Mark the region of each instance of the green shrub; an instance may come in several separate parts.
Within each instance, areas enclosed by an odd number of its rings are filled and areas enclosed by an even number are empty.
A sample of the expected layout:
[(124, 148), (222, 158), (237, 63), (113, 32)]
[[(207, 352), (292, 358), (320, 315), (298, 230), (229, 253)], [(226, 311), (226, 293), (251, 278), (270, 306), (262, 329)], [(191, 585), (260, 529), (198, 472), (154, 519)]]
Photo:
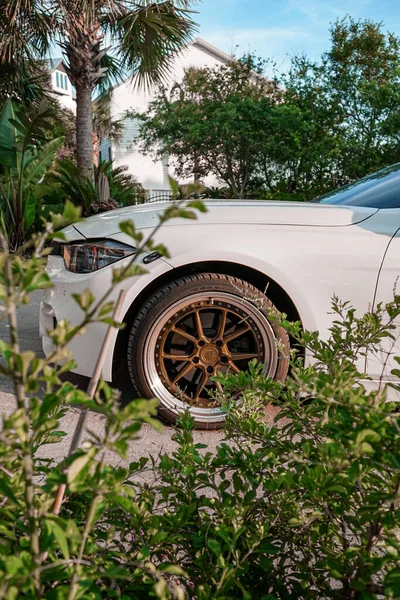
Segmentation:
[[(144, 188), (137, 182), (133, 176), (126, 172), (127, 167), (122, 166), (113, 169), (113, 162), (103, 161), (95, 169), (95, 183), (79, 175), (77, 165), (73, 160), (66, 158), (57, 162), (53, 179), (59, 186), (57, 193), (58, 201), (62, 204), (68, 200), (82, 209), (83, 216), (123, 206), (144, 203), (146, 195)], [(101, 189), (103, 181), (106, 181), (106, 189)]]
[(125, 166), (114, 167), (112, 161), (101, 161), (99, 165), (95, 169), (95, 180), (97, 181), (99, 174), (102, 173), (106, 176), (109, 182), (110, 192), (110, 197), (120, 206), (128, 206), (145, 202), (146, 196), (146, 192), (142, 185), (136, 180), (134, 176), (127, 172), (129, 167)]
[[(143, 421), (160, 427), (155, 418), (157, 401), (138, 400), (120, 409), (117, 392), (101, 382), (93, 399), (60, 378), (72, 365), (66, 344), (91, 320), (110, 322), (112, 303), (104, 305), (105, 297), (96, 301), (87, 291), (76, 299), (84, 313), (81, 326), (72, 328), (61, 321), (52, 334), (57, 347), (52, 355), (44, 359), (19, 349), (15, 304), (28, 302), (31, 291), (49, 284), (41, 255), (45, 235), (35, 238), (33, 255), (29, 262), (8, 254), (6, 240), (0, 262), (0, 318), (9, 318), (11, 341), (0, 341), (3, 360), (0, 371), (12, 379), (18, 406), (13, 415), (5, 416), (0, 441), (0, 598), (92, 599), (169, 598), (196, 600), (334, 598), (352, 599), (395, 598), (400, 596), (400, 435), (399, 416), (395, 405), (386, 401), (384, 389), (368, 394), (362, 386), (363, 377), (353, 364), (356, 355), (378, 347), (382, 339), (394, 334), (393, 323), (400, 315), (400, 298), (357, 319), (353, 309), (334, 300), (336, 318), (329, 341), (320, 341), (317, 334), (302, 331), (300, 325), (283, 322), (294, 339), (313, 356), (313, 365), (305, 367), (294, 355), (291, 376), (284, 385), (266, 380), (259, 365), (251, 364), (248, 373), (220, 377), (223, 389), (218, 398), (227, 410), (226, 440), (212, 453), (193, 440), (191, 418), (184, 414), (175, 435), (176, 451), (115, 468), (108, 465), (105, 452), (113, 452), (126, 459), (128, 446), (136, 437)], [(40, 458), (39, 447), (62, 439), (59, 421), (70, 405), (98, 410), (104, 417), (105, 433), (103, 439), (89, 433), (89, 441), (59, 465)], [(65, 486), (65, 500), (58, 515), (51, 512), (59, 485)], [(128, 222), (122, 226), (141, 248), (153, 246), (151, 239), (142, 241)], [(263, 407), (274, 402), (276, 417), (272, 422), (265, 419)], [(139, 270), (133, 265), (115, 273), (116, 282)], [(180, 210), (173, 202), (164, 219), (176, 215)], [(144, 484), (142, 474), (150, 473), (153, 485)], [(39, 386), (46, 388), (43, 400), (39, 400)], [(51, 364), (64, 359), (63, 367)]]
[[(220, 399), (228, 410), (226, 438), (214, 455), (192, 440), (190, 417), (184, 417), (175, 438), (179, 446), (172, 456), (164, 455), (154, 465), (158, 484), (153, 491), (143, 490), (137, 498), (148, 498), (148, 523), (141, 526), (145, 533), (157, 514), (157, 531), (164, 532), (165, 542), (157, 555), (161, 561), (163, 554), (183, 568), (189, 577), (184, 584), (188, 597), (201, 599), (222, 598), (274, 599), (299, 598), (396, 598), (400, 596), (400, 420), (395, 404), (387, 402), (385, 389), (367, 394), (362, 384), (364, 377), (354, 366), (355, 358), (365, 351), (376, 348), (384, 337), (393, 334), (393, 321), (400, 316), (400, 296), (391, 303), (357, 319), (353, 309), (334, 300), (333, 309), (337, 316), (328, 342), (318, 340), (318, 335), (302, 332), (299, 324), (285, 324), (291, 334), (313, 356), (314, 364), (305, 368), (300, 360), (293, 359), (292, 375), (284, 387), (264, 378), (261, 366), (252, 363), (249, 372), (219, 378), (225, 389)], [(262, 406), (275, 404), (276, 419), (271, 423), (264, 418)]]
[[(111, 451), (125, 459), (129, 441), (135, 439), (143, 421), (159, 427), (156, 417), (157, 401), (138, 400), (122, 409), (118, 406), (118, 393), (103, 382), (96, 386), (94, 398), (78, 390), (72, 384), (62, 381), (61, 376), (74, 365), (67, 344), (77, 335), (81, 334), (88, 323), (95, 321), (114, 326), (120, 326), (112, 320), (113, 308), (109, 290), (98, 301), (87, 291), (74, 298), (82, 310), (82, 322), (72, 327), (62, 320), (50, 333), (56, 347), (46, 358), (40, 358), (30, 351), (21, 352), (19, 343), (17, 305), (28, 303), (30, 294), (37, 289), (51, 286), (44, 269), (45, 243), (54, 235), (52, 231), (77, 219), (79, 212), (68, 203), (63, 217), (53, 217), (45, 232), (33, 237), (29, 260), (11, 253), (6, 239), (0, 227), (0, 244), (4, 251), (0, 255), (0, 319), (8, 320), (10, 341), (0, 340), (0, 350), (2, 357), (1, 372), (13, 382), (17, 408), (11, 415), (3, 415), (3, 425), (0, 437), (0, 597), (12, 600), (19, 598), (73, 599), (78, 598), (183, 598), (172, 582), (168, 581), (170, 574), (180, 572), (176, 566), (168, 564), (155, 564), (141, 547), (128, 553), (124, 542), (126, 534), (132, 537), (132, 530), (126, 531), (121, 516), (131, 513), (141, 522), (147, 509), (136, 501), (128, 469), (114, 469), (108, 466), (105, 459), (106, 452)], [(37, 453), (43, 445), (57, 443), (65, 435), (59, 428), (59, 420), (69, 407), (78, 405), (84, 410), (94, 408), (104, 416), (104, 435), (101, 439), (91, 434), (84, 449), (76, 449), (61, 465), (42, 458)], [(125, 278), (141, 273), (141, 268), (133, 262), (145, 249), (165, 254), (165, 249), (152, 241), (154, 232), (147, 238), (136, 232), (132, 222), (125, 222), (120, 228), (133, 238), (137, 250), (131, 263), (114, 270), (113, 283), (118, 286)], [(174, 202), (161, 218), (160, 223), (175, 216), (196, 218), (190, 206), (184, 209)], [(57, 495), (64, 485), (66, 489), (66, 499), (59, 514), (52, 510)], [(198, 202), (191, 207), (203, 209)], [(44, 388), (44, 398), (38, 398)]]

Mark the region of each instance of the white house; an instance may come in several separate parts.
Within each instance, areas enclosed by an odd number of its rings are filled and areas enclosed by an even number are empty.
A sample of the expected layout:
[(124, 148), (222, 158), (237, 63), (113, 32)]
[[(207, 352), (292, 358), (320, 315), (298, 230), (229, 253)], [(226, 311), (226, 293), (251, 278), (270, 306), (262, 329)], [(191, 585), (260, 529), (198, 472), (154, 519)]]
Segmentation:
[(53, 95), (59, 102), (62, 106), (70, 110), (74, 113), (76, 113), (75, 91), (67, 75), (63, 60), (62, 58), (53, 58), (46, 61), (51, 75), (51, 83)]
[[(118, 145), (108, 139), (103, 139), (100, 148), (100, 158), (104, 160), (113, 160), (115, 166), (127, 165), (130, 173), (141, 183), (151, 196), (162, 196), (163, 192), (168, 193), (170, 189), (168, 178), (168, 159), (155, 161), (151, 156), (144, 156), (135, 145), (135, 140), (139, 127), (138, 122), (126, 118), (122, 138)], [(171, 87), (174, 83), (182, 80), (185, 72), (188, 68), (212, 67), (230, 62), (233, 58), (200, 38), (196, 38), (193, 42), (188, 45), (176, 55), (168, 80), (164, 82), (165, 87)], [(112, 118), (121, 119), (127, 110), (133, 109), (139, 112), (145, 112), (150, 102), (157, 96), (158, 88), (146, 89), (136, 88), (130, 77), (113, 88), (110, 109)], [(216, 184), (210, 180), (210, 184)]]

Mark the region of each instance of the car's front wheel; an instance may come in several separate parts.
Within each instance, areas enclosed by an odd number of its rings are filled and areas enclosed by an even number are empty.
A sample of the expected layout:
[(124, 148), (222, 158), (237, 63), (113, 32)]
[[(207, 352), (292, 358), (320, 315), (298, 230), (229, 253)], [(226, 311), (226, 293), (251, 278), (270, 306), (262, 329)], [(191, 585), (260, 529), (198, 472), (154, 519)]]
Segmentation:
[(157, 397), (160, 401), (160, 415), (168, 421), (175, 421), (188, 407), (198, 428), (218, 428), (224, 424), (224, 412), (210, 395), (217, 385), (212, 378), (219, 372), (230, 371), (234, 373), (245, 370), (252, 359), (256, 359), (265, 365), (266, 375), (277, 380), (285, 380), (289, 362), (289, 339), (285, 330), (267, 317), (276, 308), (258, 289), (241, 280), (221, 274), (202, 273), (177, 280), (165, 286), (148, 299), (133, 322), (128, 341), (128, 365), (131, 378), (137, 393), (143, 397)]

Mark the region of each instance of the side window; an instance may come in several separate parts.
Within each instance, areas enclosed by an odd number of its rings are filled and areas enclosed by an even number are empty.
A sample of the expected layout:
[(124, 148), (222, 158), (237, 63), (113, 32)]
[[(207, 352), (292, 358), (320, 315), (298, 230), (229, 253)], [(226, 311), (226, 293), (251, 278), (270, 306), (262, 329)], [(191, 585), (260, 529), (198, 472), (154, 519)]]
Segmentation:
[(389, 209), (400, 208), (400, 163), (398, 163), (374, 173), (327, 194), (315, 201), (325, 204), (367, 207), (382, 209)]

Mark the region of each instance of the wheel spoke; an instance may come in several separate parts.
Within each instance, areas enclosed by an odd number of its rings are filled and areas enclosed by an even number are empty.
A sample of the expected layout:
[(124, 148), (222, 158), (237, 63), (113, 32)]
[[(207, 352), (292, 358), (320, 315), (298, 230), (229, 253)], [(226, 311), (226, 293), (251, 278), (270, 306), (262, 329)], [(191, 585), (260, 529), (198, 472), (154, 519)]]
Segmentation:
[(223, 385), (217, 381), (213, 382), (213, 375), (218, 371), (224, 373), (239, 374), (253, 358), (265, 363), (265, 351), (261, 340), (261, 336), (268, 337), (261, 324), (257, 326), (256, 311), (241, 305), (233, 299), (228, 305), (228, 298), (223, 297), (215, 299), (200, 295), (191, 301), (183, 299), (174, 313), (170, 313), (158, 330), (154, 349), (157, 373), (166, 387), (165, 398), (175, 397), (188, 405), (202, 409), (209, 408), (219, 403), (208, 392), (212, 390), (219, 394), (223, 394)]
[(234, 362), (230, 360), (228, 364), (229, 364), (229, 366), (235, 374), (236, 373), (240, 373), (241, 371)]
[(200, 339), (205, 338), (204, 333), (199, 310), (196, 310), (195, 313), (195, 317), (197, 332), (199, 340)]
[(188, 365), (181, 370), (172, 382), (173, 386), (174, 385), (190, 371), (194, 368), (195, 368), (191, 362), (189, 362)]
[(230, 360), (234, 362), (242, 360), (249, 360), (253, 358), (256, 358), (260, 355), (257, 353), (232, 353), (230, 357)]
[(175, 360), (180, 361), (188, 361), (192, 358), (190, 357), (192, 356), (184, 354), (182, 355), (166, 353), (163, 353), (162, 356), (163, 359)]
[(193, 400), (196, 401), (198, 400), (209, 378), (207, 374), (205, 373), (203, 373), (203, 377), (196, 391), (196, 394)]
[(181, 329), (174, 326), (171, 329), (173, 332), (196, 344), (198, 340), (196, 338), (185, 331)]
[(227, 310), (221, 310), (220, 318), (219, 322), (218, 329), (216, 336), (217, 339), (221, 339), (223, 338), (226, 325), (227, 317)]
[(239, 337), (251, 329), (252, 328), (248, 325), (247, 325), (241, 329), (236, 331), (229, 335), (224, 338), (224, 341), (226, 344), (235, 339), (238, 337)]

